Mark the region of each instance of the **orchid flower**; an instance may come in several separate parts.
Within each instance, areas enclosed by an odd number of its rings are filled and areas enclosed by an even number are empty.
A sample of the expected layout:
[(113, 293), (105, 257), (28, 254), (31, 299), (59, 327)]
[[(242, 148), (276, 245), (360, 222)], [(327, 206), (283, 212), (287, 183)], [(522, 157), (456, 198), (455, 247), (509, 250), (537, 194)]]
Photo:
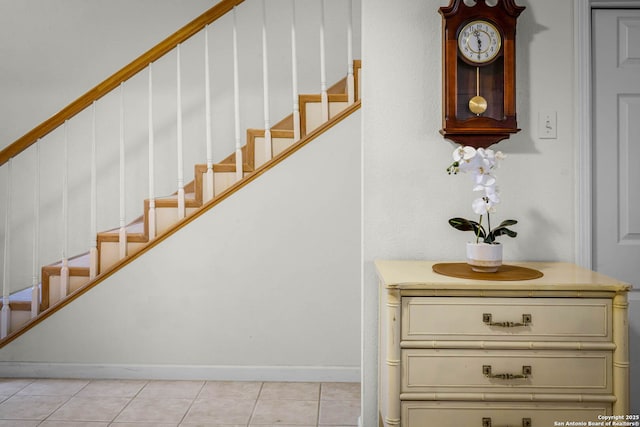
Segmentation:
[[(474, 184), (473, 191), (484, 193), (472, 202), (472, 211), (481, 217), (478, 222), (467, 220), (463, 218), (453, 218), (448, 221), (455, 228), (465, 231), (474, 230), (478, 241), (481, 237), (485, 243), (495, 243), (495, 237), (505, 234), (514, 237), (518, 234), (506, 228), (518, 222), (514, 220), (505, 220), (499, 226), (492, 230), (490, 222), (490, 213), (495, 213), (495, 206), (500, 203), (499, 192), (493, 172), (498, 166), (500, 161), (507, 157), (501, 152), (482, 148), (477, 149), (467, 146), (462, 146), (455, 149), (452, 154), (453, 162), (447, 170), (449, 174), (457, 174), (458, 172), (469, 173)], [(482, 218), (486, 214), (488, 234), (482, 224)]]

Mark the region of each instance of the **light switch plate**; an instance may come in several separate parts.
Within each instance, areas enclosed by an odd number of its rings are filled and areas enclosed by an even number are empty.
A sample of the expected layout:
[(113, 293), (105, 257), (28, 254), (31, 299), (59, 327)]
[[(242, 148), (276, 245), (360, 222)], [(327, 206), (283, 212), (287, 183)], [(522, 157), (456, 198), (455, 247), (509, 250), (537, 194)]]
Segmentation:
[(538, 123), (538, 135), (540, 139), (557, 139), (557, 112), (553, 110), (542, 110), (539, 112)]

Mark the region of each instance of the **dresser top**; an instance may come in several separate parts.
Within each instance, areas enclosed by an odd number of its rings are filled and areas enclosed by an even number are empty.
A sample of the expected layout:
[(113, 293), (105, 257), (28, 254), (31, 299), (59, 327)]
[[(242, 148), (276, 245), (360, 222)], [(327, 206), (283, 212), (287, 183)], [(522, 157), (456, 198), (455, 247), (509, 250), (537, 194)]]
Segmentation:
[(501, 281), (462, 279), (443, 275), (433, 272), (432, 267), (437, 262), (416, 260), (376, 260), (375, 264), (378, 276), (384, 287), (391, 289), (411, 290), (409, 289), (452, 290), (477, 289), (496, 290), (533, 290), (548, 291), (625, 292), (631, 290), (631, 285), (621, 281), (570, 263), (550, 262), (507, 262), (506, 264), (536, 269), (543, 273), (543, 277), (531, 280), (513, 281)]

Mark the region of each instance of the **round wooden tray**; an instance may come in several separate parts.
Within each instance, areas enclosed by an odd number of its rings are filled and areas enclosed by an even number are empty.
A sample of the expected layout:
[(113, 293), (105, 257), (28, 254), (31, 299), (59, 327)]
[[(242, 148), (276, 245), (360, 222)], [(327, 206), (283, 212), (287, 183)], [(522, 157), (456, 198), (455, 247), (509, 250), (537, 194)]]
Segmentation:
[(459, 278), (479, 280), (506, 281), (530, 280), (542, 277), (543, 273), (537, 270), (528, 268), (504, 264), (500, 266), (497, 272), (491, 273), (474, 272), (467, 263), (439, 263), (433, 265), (433, 271), (439, 274)]

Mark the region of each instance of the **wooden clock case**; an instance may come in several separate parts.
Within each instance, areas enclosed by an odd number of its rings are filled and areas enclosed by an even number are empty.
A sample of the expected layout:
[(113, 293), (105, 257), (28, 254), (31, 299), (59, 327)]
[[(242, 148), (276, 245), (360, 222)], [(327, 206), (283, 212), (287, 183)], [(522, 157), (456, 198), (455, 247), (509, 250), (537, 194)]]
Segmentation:
[[(474, 5), (469, 6), (470, 0), (451, 0), (450, 5), (439, 9), (443, 19), (443, 128), (439, 131), (445, 138), (460, 144), (485, 148), (518, 132), (516, 108), (516, 20), (525, 7), (516, 5), (514, 0), (476, 0)], [(458, 47), (458, 36), (461, 28), (473, 20), (488, 21), (496, 27), (502, 36), (500, 51), (492, 61), (481, 64), (475, 64), (470, 62), (460, 54)], [(481, 114), (473, 114), (469, 108), (469, 100), (479, 93), (487, 100), (487, 110)]]

